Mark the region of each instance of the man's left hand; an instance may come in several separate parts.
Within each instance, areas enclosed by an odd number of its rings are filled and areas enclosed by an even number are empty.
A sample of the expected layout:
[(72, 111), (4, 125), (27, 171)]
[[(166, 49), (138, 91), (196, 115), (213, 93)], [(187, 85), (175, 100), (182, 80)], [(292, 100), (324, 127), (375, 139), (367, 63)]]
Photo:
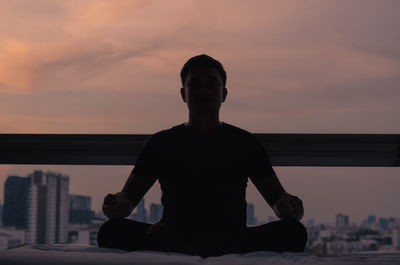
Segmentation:
[(292, 219), (299, 220), (302, 218), (304, 214), (304, 210), (302, 200), (296, 196), (291, 195), (285, 192), (284, 192), (278, 200), (273, 206), (273, 209), (278, 218), (285, 219)]

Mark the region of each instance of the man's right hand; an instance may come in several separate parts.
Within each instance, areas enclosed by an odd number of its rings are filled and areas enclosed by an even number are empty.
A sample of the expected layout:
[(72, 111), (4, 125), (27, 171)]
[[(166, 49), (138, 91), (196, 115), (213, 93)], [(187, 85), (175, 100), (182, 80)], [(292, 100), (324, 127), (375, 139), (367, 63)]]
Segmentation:
[(122, 219), (129, 216), (133, 210), (134, 206), (130, 200), (129, 201), (129, 197), (127, 193), (123, 191), (122, 191), (115, 194), (108, 194), (104, 199), (103, 205), (102, 208), (103, 212), (108, 218), (113, 220), (118, 219)]
[(294, 196), (288, 193), (284, 192), (280, 197), (276, 203), (274, 204), (273, 209), (278, 218), (285, 219), (292, 219), (299, 220), (303, 217), (304, 213), (304, 210), (302, 200), (296, 196)]

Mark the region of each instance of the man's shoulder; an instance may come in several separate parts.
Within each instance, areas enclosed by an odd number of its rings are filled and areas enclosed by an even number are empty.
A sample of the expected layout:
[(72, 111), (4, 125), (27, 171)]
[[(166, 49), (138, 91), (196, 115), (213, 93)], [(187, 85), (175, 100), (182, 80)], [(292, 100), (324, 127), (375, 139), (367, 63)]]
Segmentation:
[[(172, 138), (178, 138), (186, 136), (189, 132), (188, 131), (185, 127), (184, 123), (183, 123), (176, 125), (169, 128), (158, 131), (151, 136), (152, 140), (172, 140)], [(224, 137), (228, 137), (246, 139), (254, 139), (254, 134), (246, 130), (236, 126), (228, 123), (222, 122), (222, 124), (220, 132)]]
[(224, 133), (230, 134), (234, 136), (251, 137), (252, 139), (253, 135), (251, 132), (250, 132), (244, 129), (238, 127), (231, 124), (225, 123), (224, 121), (223, 125)]
[(223, 136), (230, 142), (234, 142), (235, 143), (234, 147), (239, 149), (242, 148), (248, 150), (253, 150), (258, 148), (262, 145), (255, 135), (252, 133), (246, 130), (230, 124), (225, 123), (224, 126), (224, 132)]
[(158, 131), (151, 136), (151, 139), (156, 140), (160, 140), (173, 136), (178, 136), (184, 132), (184, 124), (182, 123), (169, 128)]

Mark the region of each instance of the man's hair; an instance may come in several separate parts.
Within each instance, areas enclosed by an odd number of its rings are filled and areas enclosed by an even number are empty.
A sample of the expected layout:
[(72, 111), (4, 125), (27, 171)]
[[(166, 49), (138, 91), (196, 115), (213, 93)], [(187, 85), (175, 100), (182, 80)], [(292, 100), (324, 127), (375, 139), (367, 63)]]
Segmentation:
[(222, 64), (217, 60), (207, 55), (203, 54), (199, 55), (198, 55), (191, 58), (184, 64), (180, 73), (181, 80), (182, 84), (183, 87), (185, 84), (186, 79), (189, 72), (192, 68), (200, 66), (205, 66), (212, 67), (216, 68), (221, 76), (223, 83), (224, 88), (226, 84), (226, 73), (224, 69)]

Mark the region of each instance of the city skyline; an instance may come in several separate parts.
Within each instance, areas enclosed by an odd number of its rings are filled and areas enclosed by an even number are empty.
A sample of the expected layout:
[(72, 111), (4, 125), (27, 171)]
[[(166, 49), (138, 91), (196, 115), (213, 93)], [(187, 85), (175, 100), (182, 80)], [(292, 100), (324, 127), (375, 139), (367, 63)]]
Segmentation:
[[(76, 217), (71, 219), (71, 212), (76, 211), (86, 211), (92, 212), (91, 201), (91, 197), (83, 194), (69, 194), (69, 176), (58, 172), (36, 170), (24, 177), (12, 175), (8, 176), (5, 186), (7, 189), (8, 207), (12, 206), (15, 208), (7, 209), (5, 213), (6, 219), (0, 214), (3, 226), (10, 226), (19, 229), (25, 229), (30, 230), (30, 221), (32, 213), (32, 206), (38, 207), (40, 200), (38, 191), (40, 186), (45, 187), (44, 193), (49, 193), (51, 197), (60, 197), (57, 193), (63, 190), (64, 196), (68, 195), (68, 205), (69, 215), (60, 215), (67, 218), (69, 224), (91, 224), (92, 221), (100, 216), (105, 220), (107, 219), (101, 211), (91, 214), (90, 221), (86, 216), (82, 216), (81, 213), (77, 212)], [(400, 219), (394, 216), (386, 217), (377, 216), (374, 214), (369, 214), (362, 220), (360, 224), (351, 223), (348, 214), (341, 213), (336, 213), (334, 222), (322, 223), (315, 223), (315, 219), (301, 220), (306, 226), (325, 225), (332, 225), (338, 228), (348, 228), (356, 225), (376, 230), (380, 227), (387, 227), (389, 222), (398, 222), (400, 225)], [(159, 221), (162, 216), (162, 204), (158, 204), (153, 202), (148, 203), (148, 208), (145, 204), (145, 198), (142, 198), (129, 217), (138, 221), (154, 223)], [(259, 221), (255, 215), (254, 203), (247, 202), (247, 225), (257, 225), (262, 224), (264, 220)], [(27, 189), (27, 197), (21, 197), (22, 201), (26, 201), (27, 207), (16, 201), (19, 197), (14, 197), (22, 190)], [(51, 208), (53, 204), (49, 204), (48, 199), (42, 200), (46, 208)], [(269, 216), (267, 221), (270, 222), (280, 219), (275, 216)], [(17, 212), (17, 215), (8, 218), (10, 213)], [(82, 219), (86, 220), (82, 222), (77, 221), (77, 219)], [(5, 204), (0, 204), (2, 211)], [(26, 223), (21, 220), (25, 218), (27, 221)], [(52, 201), (60, 201), (53, 198)], [(32, 200), (38, 200), (32, 204)], [(21, 212), (26, 212), (26, 214), (21, 214)], [(61, 181), (65, 183), (60, 185)]]
[[(341, 213), (349, 216), (349, 222), (351, 224), (361, 225), (366, 216), (373, 215), (389, 218), (390, 217), (400, 218), (399, 213), (397, 210), (396, 200), (391, 200), (393, 204), (392, 211), (380, 212), (379, 209), (372, 209), (369, 207), (366, 208), (366, 210), (360, 211), (360, 209), (349, 208), (347, 209), (336, 207), (328, 211), (329, 214), (321, 215), (309, 214), (310, 208), (305, 201), (305, 215), (302, 222), (306, 224), (308, 220), (313, 220), (318, 223), (331, 224), (331, 225), (335, 223), (335, 218), (337, 213)], [(250, 182), (247, 193), (247, 202), (254, 205), (255, 216), (259, 223), (260, 224), (269, 221), (270, 217), (276, 217), (272, 210), (263, 200), (262, 204), (257, 203), (257, 197), (262, 197)], [(94, 196), (88, 193), (85, 193), (85, 187), (79, 185), (79, 180), (69, 173), (71, 195), (80, 194), (78, 196), (90, 196), (91, 200), (96, 202), (93, 203), (91, 209), (97, 213), (101, 211), (101, 204), (102, 204), (103, 196), (100, 192)], [(161, 204), (160, 198), (161, 198), (161, 190), (157, 187), (158, 183), (148, 192), (144, 198), (147, 203), (144, 206), (148, 212), (152, 203)], [(32, 171), (29, 171), (25, 174), (21, 174), (20, 177), (27, 177)], [(61, 166), (53, 166), (51, 171), (58, 171), (57, 168), (60, 168)], [(0, 196), (0, 202), (4, 203), (3, 201), (3, 196)], [(35, 168), (35, 166), (24, 166), (28, 168)], [(71, 189), (71, 187), (80, 188), (80, 190)], [(0, 191), (5, 185), (0, 185)], [(119, 185), (117, 182), (115, 186), (117, 189)], [(393, 190), (396, 190), (396, 187), (391, 187), (394, 188)], [(74, 183), (74, 180), (78, 181)], [(373, 196), (372, 199), (376, 199)], [(394, 199), (398, 199), (395, 196)], [(134, 211), (135, 212), (137, 208)]]
[[(5, 185), (4, 205), (4, 213), (0, 215), (0, 249), (5, 249), (18, 247), (27, 244), (77, 243), (86, 245), (97, 246), (97, 236), (99, 227), (107, 219), (102, 212), (94, 213), (91, 209), (91, 197), (85, 195), (69, 194), (69, 176), (58, 172), (36, 170), (25, 177), (12, 175), (7, 178)], [(400, 218), (391, 217), (386, 218), (372, 214), (364, 217), (360, 225), (350, 223), (350, 216), (341, 212), (336, 214), (334, 224), (316, 223), (314, 219), (302, 220), (303, 224), (307, 227), (308, 241), (305, 248), (307, 252), (336, 254), (353, 253), (364, 251), (387, 251), (394, 252), (400, 250)], [(127, 218), (146, 223), (155, 223), (161, 220), (163, 208), (161, 204), (150, 203), (149, 208), (145, 207), (145, 200), (143, 197), (139, 202), (136, 208)], [(248, 202), (246, 212), (247, 226), (257, 226), (266, 222), (260, 221), (255, 216), (254, 204)], [(275, 222), (278, 218), (269, 215), (268, 222)], [(3, 207), (0, 203), (0, 214)], [(27, 196), (19, 196), (20, 193)]]

